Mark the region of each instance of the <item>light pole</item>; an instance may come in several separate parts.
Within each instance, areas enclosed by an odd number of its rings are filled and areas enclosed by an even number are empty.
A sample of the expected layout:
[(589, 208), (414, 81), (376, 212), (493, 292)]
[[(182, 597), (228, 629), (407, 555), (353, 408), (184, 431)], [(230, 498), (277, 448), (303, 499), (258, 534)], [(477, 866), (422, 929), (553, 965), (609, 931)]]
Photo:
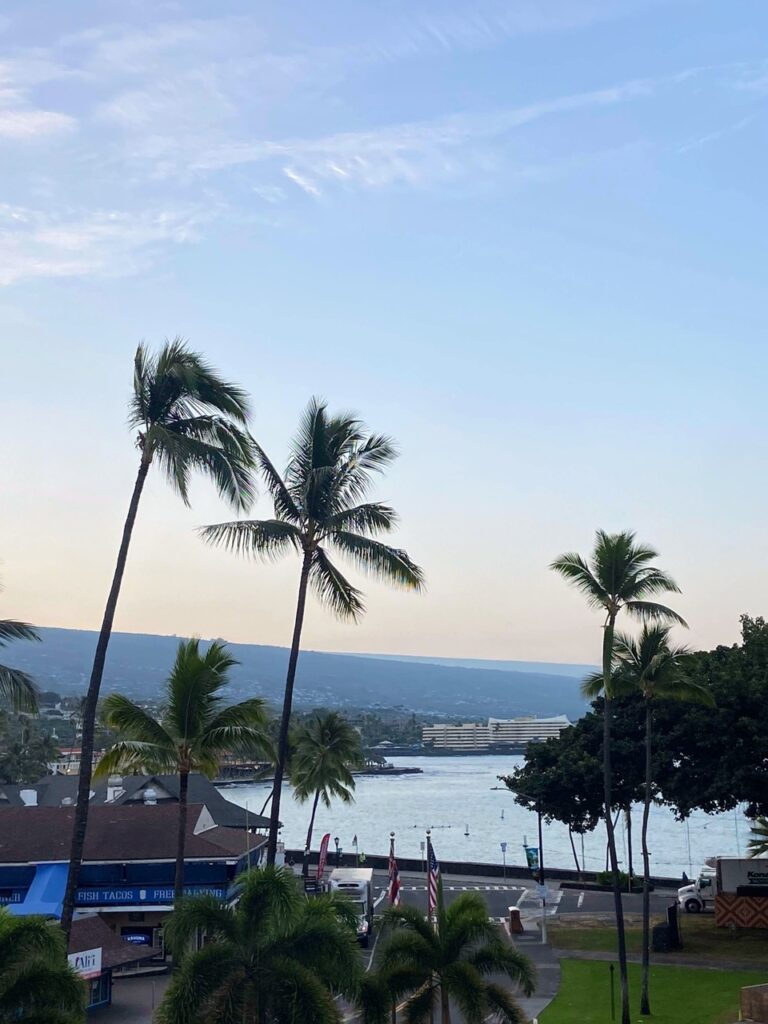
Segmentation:
[(334, 840), (336, 855), (336, 867), (340, 867), (340, 861), (341, 851), (339, 836), (335, 836)]
[(501, 841), (500, 846), (502, 854), (503, 862), (503, 880), (506, 881), (506, 857), (507, 841)]

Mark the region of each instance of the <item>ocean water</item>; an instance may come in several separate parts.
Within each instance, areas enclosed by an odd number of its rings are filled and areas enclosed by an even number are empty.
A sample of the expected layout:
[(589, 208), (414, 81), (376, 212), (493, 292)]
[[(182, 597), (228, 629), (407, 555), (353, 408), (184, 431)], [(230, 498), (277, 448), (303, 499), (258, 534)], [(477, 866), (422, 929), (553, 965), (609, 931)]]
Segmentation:
[[(337, 836), (344, 851), (353, 852), (352, 839), (357, 835), (359, 852), (387, 854), (390, 830), (396, 833), (396, 848), (401, 857), (421, 858), (420, 846), (427, 828), (432, 828), (432, 839), (438, 858), (502, 863), (501, 842), (507, 842), (506, 859), (508, 864), (525, 864), (523, 844), (537, 845), (537, 815), (517, 805), (507, 789), (495, 790), (498, 775), (506, 774), (523, 761), (522, 757), (468, 756), (463, 757), (392, 757), (393, 765), (423, 768), (423, 774), (392, 776), (364, 776), (357, 779), (355, 804), (347, 806), (335, 801), (330, 809), (318, 807), (312, 848), (316, 849), (324, 832)], [(706, 857), (718, 855), (744, 856), (750, 828), (740, 811), (719, 815), (693, 814), (686, 824), (678, 822), (667, 808), (652, 807), (649, 828), (652, 874), (671, 876), (694, 875)], [(302, 848), (305, 839), (311, 804), (298, 805), (287, 786), (281, 804), (282, 836), (288, 848)], [(566, 827), (558, 823), (544, 824), (544, 867), (575, 867)], [(226, 788), (221, 791), (226, 798), (258, 814), (270, 790), (269, 784)], [(605, 867), (605, 830), (601, 827), (584, 837), (585, 868), (598, 871)], [(641, 872), (640, 837), (641, 807), (635, 807), (632, 816), (634, 870)], [(626, 831), (622, 822), (617, 830), (617, 848), (622, 867), (626, 866), (628, 855)], [(581, 836), (575, 836), (578, 857), (582, 855)]]

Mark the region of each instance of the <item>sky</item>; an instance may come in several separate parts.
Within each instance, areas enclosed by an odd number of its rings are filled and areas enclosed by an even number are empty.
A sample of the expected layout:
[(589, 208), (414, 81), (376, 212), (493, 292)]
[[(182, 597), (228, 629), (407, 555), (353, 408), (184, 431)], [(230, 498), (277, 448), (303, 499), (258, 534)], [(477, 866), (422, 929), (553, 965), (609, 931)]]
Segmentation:
[[(736, 642), (741, 612), (766, 613), (766, 316), (768, 9), (761, 0), (331, 0), (310, 2), (5, 0), (0, 16), (0, 437), (0, 613), (45, 625), (98, 628), (137, 462), (126, 414), (134, 347), (180, 334), (253, 395), (253, 434), (280, 465), (304, 404), (316, 394), (399, 440), (400, 460), (375, 491), (402, 515), (396, 539), (426, 571), (427, 590), (417, 597), (365, 581), (369, 612), (359, 625), (339, 623), (315, 603), (309, 608), (304, 641), (312, 649), (587, 662), (599, 660), (600, 623), (547, 565), (563, 550), (589, 551), (595, 529), (635, 529), (684, 590), (674, 604), (691, 622), (687, 642), (698, 648)], [(232, 517), (208, 483), (196, 481), (188, 510), (155, 472), (144, 494), (115, 628), (283, 645), (290, 639), (299, 568), (294, 560), (263, 567), (202, 546), (194, 527)], [(255, 515), (272, 512), (262, 496)]]

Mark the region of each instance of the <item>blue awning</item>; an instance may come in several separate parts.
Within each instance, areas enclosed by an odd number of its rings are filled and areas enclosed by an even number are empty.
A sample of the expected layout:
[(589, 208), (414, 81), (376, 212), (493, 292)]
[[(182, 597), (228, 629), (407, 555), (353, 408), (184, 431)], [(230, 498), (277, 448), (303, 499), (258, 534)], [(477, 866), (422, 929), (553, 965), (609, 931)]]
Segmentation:
[(37, 915), (60, 918), (61, 916), (68, 871), (68, 864), (46, 864), (37, 866), (35, 876), (22, 903), (10, 905), (8, 908), (12, 914), (20, 916)]

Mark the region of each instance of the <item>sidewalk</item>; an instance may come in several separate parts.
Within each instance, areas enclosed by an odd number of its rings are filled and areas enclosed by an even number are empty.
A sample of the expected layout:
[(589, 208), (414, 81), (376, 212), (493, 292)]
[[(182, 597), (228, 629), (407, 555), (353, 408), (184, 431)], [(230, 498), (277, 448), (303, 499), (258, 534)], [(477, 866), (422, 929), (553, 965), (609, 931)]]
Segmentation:
[(111, 1006), (96, 1010), (88, 1014), (88, 1024), (151, 1024), (153, 1013), (153, 1006), (157, 1007), (170, 980), (170, 974), (151, 976), (119, 978), (113, 982), (113, 1000)]

